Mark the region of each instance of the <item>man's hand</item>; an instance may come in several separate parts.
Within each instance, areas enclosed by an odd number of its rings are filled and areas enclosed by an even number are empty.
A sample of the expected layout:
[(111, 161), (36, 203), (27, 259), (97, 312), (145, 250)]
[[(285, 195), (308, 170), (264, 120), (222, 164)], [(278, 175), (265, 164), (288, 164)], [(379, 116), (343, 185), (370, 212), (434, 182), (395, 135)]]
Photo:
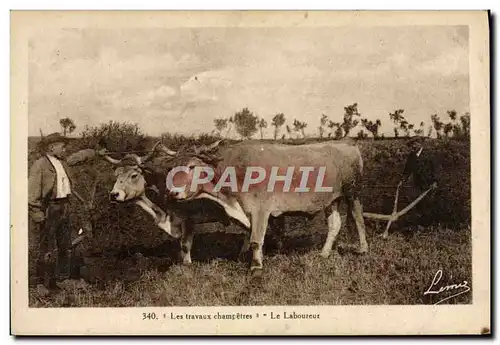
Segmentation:
[(108, 150), (105, 148), (99, 150), (98, 149), (97, 154), (102, 157), (103, 156), (107, 155), (108, 154)]
[(437, 182), (434, 182), (431, 186), (432, 189), (436, 189), (438, 186)]
[(38, 224), (43, 222), (45, 220), (45, 216), (43, 211), (37, 210), (38, 211), (34, 211), (31, 213), (31, 217), (34, 222)]
[(94, 158), (95, 156), (95, 151), (92, 149), (82, 149), (72, 154), (67, 157), (66, 161), (68, 165), (72, 166), (87, 162)]

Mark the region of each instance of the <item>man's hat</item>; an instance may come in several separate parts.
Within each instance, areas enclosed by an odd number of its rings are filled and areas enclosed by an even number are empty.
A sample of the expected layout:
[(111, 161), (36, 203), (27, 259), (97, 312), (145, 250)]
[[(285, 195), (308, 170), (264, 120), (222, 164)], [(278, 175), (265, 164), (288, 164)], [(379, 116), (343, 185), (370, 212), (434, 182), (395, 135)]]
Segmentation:
[(48, 135), (43, 137), (39, 144), (40, 149), (44, 149), (49, 145), (55, 143), (61, 142), (67, 144), (69, 141), (69, 139), (61, 134), (56, 132), (57, 133), (52, 133)]
[(425, 138), (421, 136), (415, 136), (410, 139), (408, 143), (409, 146), (412, 147), (416, 145), (423, 145), (425, 140)]

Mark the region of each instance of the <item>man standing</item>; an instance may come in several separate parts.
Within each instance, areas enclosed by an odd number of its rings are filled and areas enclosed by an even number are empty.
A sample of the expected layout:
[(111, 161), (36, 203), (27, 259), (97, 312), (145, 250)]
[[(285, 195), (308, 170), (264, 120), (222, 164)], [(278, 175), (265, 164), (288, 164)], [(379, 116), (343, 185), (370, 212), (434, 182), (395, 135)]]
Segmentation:
[[(435, 166), (428, 152), (424, 147), (424, 137), (416, 137), (411, 139), (409, 143), (410, 153), (407, 158), (402, 176), (398, 186), (399, 187), (413, 176), (413, 184), (420, 195), (422, 193), (431, 187), (436, 189), (437, 185), (437, 181), (435, 175)], [(419, 202), (416, 206), (419, 218), (418, 225), (429, 225), (432, 221), (432, 209), (430, 209), (431, 203), (428, 199), (432, 196), (429, 193), (424, 199)]]
[(34, 162), (29, 172), (28, 191), (28, 204), (30, 217), (35, 224), (35, 229), (38, 247), (36, 267), (36, 276), (48, 290), (58, 290), (57, 282), (61, 282), (70, 278), (71, 230), (69, 220), (69, 198), (72, 193), (72, 182), (67, 172), (67, 167), (64, 161), (68, 139), (58, 133), (53, 133), (41, 139), (40, 148), (42, 157)]

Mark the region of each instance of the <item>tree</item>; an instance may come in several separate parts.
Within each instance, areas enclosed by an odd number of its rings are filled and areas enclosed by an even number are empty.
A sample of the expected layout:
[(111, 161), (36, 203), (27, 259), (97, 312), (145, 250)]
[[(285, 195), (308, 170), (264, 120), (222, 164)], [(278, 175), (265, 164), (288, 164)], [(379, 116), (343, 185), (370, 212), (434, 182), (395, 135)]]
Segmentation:
[(449, 135), (452, 131), (453, 130), (453, 126), (452, 123), (447, 123), (445, 124), (444, 124), (443, 128), (443, 132), (446, 138), (450, 136)]
[(447, 113), (450, 118), (453, 122), (456, 121), (457, 117), (457, 112), (454, 110), (448, 110)]
[(395, 124), (399, 124), (403, 119), (404, 121), (404, 117), (402, 114), (404, 113), (404, 109), (397, 109), (399, 110), (395, 110), (394, 113), (389, 113), (390, 120)]
[(219, 135), (222, 136), (222, 131), (228, 127), (228, 119), (218, 118), (217, 117), (214, 121), (214, 124)]
[(363, 131), (365, 130), (361, 129), (357, 134), (357, 139), (366, 139), (368, 136), (368, 134)]
[(361, 115), (358, 111), (358, 105), (359, 104), (355, 103), (344, 108), (344, 116), (342, 126), (342, 128), (344, 132), (344, 137), (348, 136), (350, 131), (358, 125), (359, 121), (359, 120), (355, 119), (355, 117), (360, 117)]
[(430, 116), (432, 117), (431, 118), (432, 123), (438, 139), (439, 138), (441, 137), (441, 131), (443, 128), (443, 122), (441, 122), (439, 116), (438, 118), (437, 114), (434, 114)]
[(67, 117), (66, 118), (60, 119), (60, 121), (59, 122), (63, 130), (63, 135), (65, 136), (68, 134), (66, 133), (71, 133), (76, 129), (76, 125), (75, 125), (73, 120)]
[(389, 117), (392, 123), (393, 122), (396, 126), (395, 128), (394, 126), (394, 131), (395, 137), (399, 137), (399, 132), (398, 128), (403, 129), (401, 130), (406, 131), (407, 129), (406, 127), (408, 123), (402, 114), (404, 113), (404, 109), (398, 109), (393, 112), (395, 113), (389, 113)]
[(465, 138), (469, 138), (470, 136), (470, 113), (468, 112), (466, 113), (460, 117), (461, 127), (462, 125), (462, 133)]
[(406, 137), (408, 137), (410, 136), (410, 132), (413, 127), (413, 125), (408, 123), (409, 122), (405, 119), (404, 119), (400, 121), (400, 129), (404, 132)]
[(236, 127), (236, 131), (242, 138), (249, 139), (257, 132), (258, 117), (251, 112), (250, 112), (248, 108), (244, 108), (239, 112), (237, 112), (234, 116), (233, 120)]
[(419, 128), (414, 130), (415, 135), (420, 136), (422, 136), (424, 132), (424, 122), (422, 121), (421, 120)]
[(372, 134), (374, 139), (378, 137), (378, 132), (379, 128), (381, 125), (381, 121), (378, 119), (374, 122), (370, 120), (364, 119), (362, 119), (361, 122), (363, 126), (364, 127)]
[(395, 127), (393, 128), (394, 132), (394, 137), (397, 138), (399, 137), (399, 132), (397, 127)]
[[(334, 135), (334, 139), (338, 140), (343, 138), (344, 137), (344, 133), (342, 128), (342, 124), (338, 122), (334, 122), (330, 120), (328, 126), (331, 130), (332, 131), (334, 127), (335, 128)], [(332, 133), (332, 132), (330, 132), (328, 137), (331, 137)]]
[[(448, 110), (447, 113), (451, 121), (452, 128), (451, 130), (453, 134), (453, 136), (458, 138), (466, 136), (461, 121), (457, 121), (457, 112), (454, 110)], [(442, 130), (449, 130), (447, 129), (445, 124), (445, 128)]]
[(263, 138), (263, 129), (266, 128), (267, 128), (268, 124), (265, 120), (264, 118), (261, 118), (258, 124), (258, 125), (260, 132), (260, 136), (262, 140)]
[(423, 132), (423, 129), (421, 128), (417, 129), (415, 129), (414, 132), (416, 136), (422, 136)]
[(306, 122), (302, 122), (295, 119), (294, 120), (293, 124), (294, 128), (294, 131), (297, 132), (301, 132), (301, 133), (304, 139), (305, 138), (305, 134), (304, 130), (307, 126), (307, 124)]
[(285, 124), (285, 117), (283, 113), (279, 113), (275, 115), (272, 120), (272, 126), (276, 127), (275, 128), (274, 135), (274, 140), (276, 140), (279, 133), (279, 128)]
[[(342, 125), (340, 122), (336, 122), (330, 121), (330, 124), (329, 122), (328, 126), (332, 131), (334, 127), (335, 129), (334, 133), (333, 131), (335, 141), (336, 140), (339, 140), (343, 138), (344, 136), (344, 130), (342, 129)], [(328, 135), (329, 139), (332, 136), (332, 132), (330, 130), (330, 132)]]
[(320, 119), (320, 126), (318, 127), (319, 131), (319, 134), (320, 138), (323, 138), (324, 133), (325, 129), (324, 127), (326, 126), (328, 120), (328, 116), (324, 114), (323, 113)]

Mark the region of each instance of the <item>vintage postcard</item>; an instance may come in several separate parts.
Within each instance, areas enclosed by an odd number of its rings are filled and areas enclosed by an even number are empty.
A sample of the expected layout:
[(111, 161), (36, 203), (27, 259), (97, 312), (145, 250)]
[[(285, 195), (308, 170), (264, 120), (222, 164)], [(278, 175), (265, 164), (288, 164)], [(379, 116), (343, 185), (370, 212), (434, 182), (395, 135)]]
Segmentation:
[(489, 12), (481, 11), (12, 11), (11, 16), (11, 206), (11, 333), (17, 335), (423, 335), (490, 333), (490, 103)]

